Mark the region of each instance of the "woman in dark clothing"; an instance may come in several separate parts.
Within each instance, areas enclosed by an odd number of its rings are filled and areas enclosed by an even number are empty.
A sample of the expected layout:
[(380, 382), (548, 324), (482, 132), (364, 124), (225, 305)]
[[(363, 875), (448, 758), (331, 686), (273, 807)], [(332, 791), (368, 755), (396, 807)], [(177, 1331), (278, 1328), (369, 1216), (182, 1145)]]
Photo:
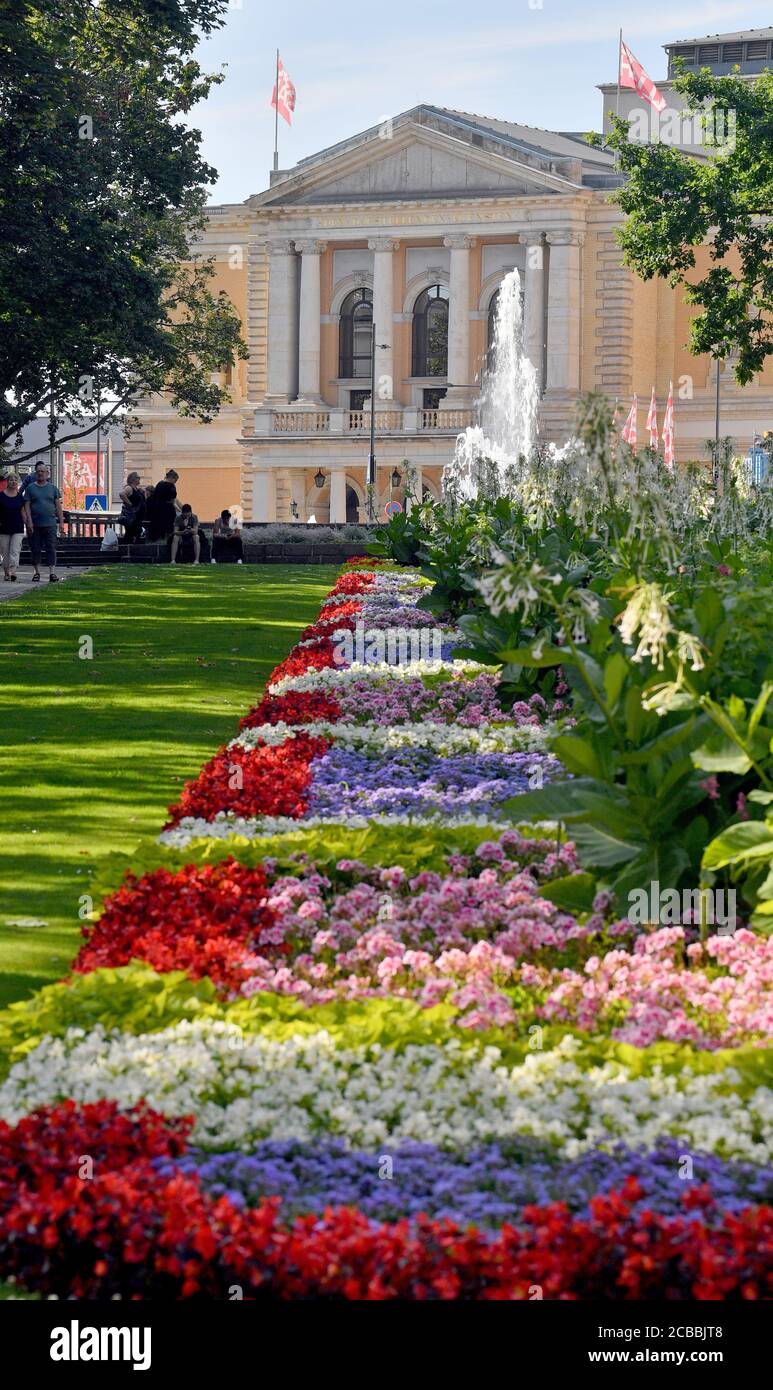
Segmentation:
[(149, 535), (151, 541), (166, 540), (173, 534), (177, 510), (174, 504), (177, 496), (175, 484), (178, 479), (177, 471), (169, 469), (164, 479), (156, 484), (152, 496), (148, 501)]
[(138, 472), (132, 472), (127, 477), (125, 486), (119, 494), (122, 505), (120, 520), (124, 526), (124, 542), (133, 544), (139, 540), (145, 513), (146, 500), (144, 491), (140, 486), (140, 478)]
[(17, 570), (25, 525), (32, 530), (30, 514), (24, 496), (20, 493), (18, 475), (12, 474), (7, 478), (6, 489), (0, 492), (0, 556), (2, 560), (6, 582), (17, 582)]

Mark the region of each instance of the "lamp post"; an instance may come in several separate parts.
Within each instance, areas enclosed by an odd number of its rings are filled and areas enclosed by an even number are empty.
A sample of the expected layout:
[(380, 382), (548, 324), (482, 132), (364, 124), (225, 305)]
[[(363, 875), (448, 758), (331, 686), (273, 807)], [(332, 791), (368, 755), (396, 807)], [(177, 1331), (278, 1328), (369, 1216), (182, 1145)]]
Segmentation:
[(720, 475), (720, 433), (721, 411), (721, 375), (722, 365), (727, 349), (721, 344), (717, 344), (713, 353), (717, 371), (715, 399), (715, 427), (713, 457), (713, 480), (715, 488), (719, 489)]
[(375, 407), (376, 403), (375, 388), (375, 354), (376, 348), (387, 349), (389, 345), (376, 343), (376, 326), (374, 317), (371, 327), (371, 407), (370, 430), (370, 447), (366, 477), (368, 504), (368, 520), (372, 523), (375, 519), (376, 462), (375, 453)]

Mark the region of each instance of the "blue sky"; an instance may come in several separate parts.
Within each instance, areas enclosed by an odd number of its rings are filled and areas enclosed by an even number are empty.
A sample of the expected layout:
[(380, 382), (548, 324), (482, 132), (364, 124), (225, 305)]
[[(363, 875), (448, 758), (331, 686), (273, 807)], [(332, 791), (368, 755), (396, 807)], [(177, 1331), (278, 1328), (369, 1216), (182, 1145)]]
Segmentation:
[(269, 106), (277, 45), (298, 93), (293, 127), (279, 121), (280, 167), (290, 167), (299, 159), (423, 101), (554, 129), (586, 130), (600, 127), (602, 97), (595, 85), (616, 79), (617, 34), (622, 24), (625, 39), (655, 80), (665, 75), (664, 42), (768, 25), (773, 17), (769, 3), (738, 3), (734, 0), (652, 0), (652, 4), (624, 4), (614, 0), (454, 0), (391, 0), (387, 5), (350, 0), (298, 0), (267, 6), (263, 0), (232, 0), (226, 26), (200, 49), (203, 63), (211, 70), (225, 65), (226, 79), (195, 112), (192, 122), (202, 130), (204, 155), (220, 171), (212, 201), (238, 202), (266, 187), (273, 156), (273, 112)]

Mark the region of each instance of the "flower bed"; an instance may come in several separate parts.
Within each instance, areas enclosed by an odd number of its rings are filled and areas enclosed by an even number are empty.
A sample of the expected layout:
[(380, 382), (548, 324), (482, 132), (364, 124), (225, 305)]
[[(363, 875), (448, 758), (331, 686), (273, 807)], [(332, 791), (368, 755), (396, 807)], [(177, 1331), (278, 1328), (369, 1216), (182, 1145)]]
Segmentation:
[[(771, 1296), (773, 1141), (770, 941), (745, 931), (701, 942), (691, 929), (654, 930), (619, 918), (607, 893), (586, 901), (574, 846), (536, 827), (513, 827), (505, 803), (531, 787), (554, 786), (567, 774), (547, 747), (572, 714), (564, 702), (535, 693), (509, 704), (496, 671), (454, 654), (455, 629), (415, 606), (426, 585), (417, 574), (356, 564), (342, 577), (237, 733), (185, 788), (157, 845), (107, 895), (67, 979), (0, 1013), (0, 1276), (57, 1297), (223, 1297), (237, 1283), (247, 1298), (529, 1298), (535, 1284), (546, 1298), (746, 1298)], [(359, 624), (378, 634), (440, 628), (440, 659), (343, 661), (341, 639)], [(73, 1154), (92, 1157), (94, 1176), (82, 1182)], [(556, 896), (555, 881), (576, 885), (576, 900)]]

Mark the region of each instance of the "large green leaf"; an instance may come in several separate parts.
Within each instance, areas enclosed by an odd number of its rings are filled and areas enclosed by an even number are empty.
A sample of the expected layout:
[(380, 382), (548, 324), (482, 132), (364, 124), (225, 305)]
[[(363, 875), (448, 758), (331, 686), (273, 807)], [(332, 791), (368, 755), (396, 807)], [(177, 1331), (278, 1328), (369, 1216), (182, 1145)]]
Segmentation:
[(691, 754), (693, 763), (699, 769), (706, 772), (729, 772), (743, 776), (752, 766), (751, 758), (730, 738), (718, 732)]
[(627, 862), (641, 854), (643, 842), (625, 838), (621, 832), (589, 820), (582, 820), (574, 823), (571, 832), (581, 863), (600, 868), (610, 867)]
[(638, 855), (631, 858), (612, 879), (610, 885), (616, 895), (618, 905), (621, 911), (626, 911), (630, 903), (630, 895), (635, 891), (643, 889), (647, 891), (653, 882), (659, 882), (661, 889), (676, 888), (683, 874), (689, 867), (689, 856), (678, 842), (672, 840), (667, 843), (663, 842), (651, 844)]
[(634, 751), (621, 753), (619, 760), (622, 765), (633, 765), (645, 763), (671, 752), (682, 744), (691, 739), (694, 733), (696, 720), (690, 718), (675, 726), (665, 729), (654, 738), (647, 741)]
[(765, 713), (768, 704), (773, 694), (773, 682), (767, 681), (763, 683), (761, 691), (749, 717), (748, 728), (749, 737), (753, 736)]
[(766, 823), (755, 821), (748, 821), (729, 826), (706, 847), (702, 862), (704, 869), (718, 869), (734, 863), (744, 862), (773, 855), (773, 828)]
[(700, 634), (709, 644), (713, 644), (717, 629), (724, 619), (724, 611), (721, 599), (714, 588), (704, 587), (694, 605), (694, 612), (698, 623)]
[(604, 687), (610, 709), (614, 709), (619, 699), (629, 671), (629, 663), (622, 653), (615, 651), (607, 660), (604, 666)]
[(601, 761), (594, 747), (588, 740), (572, 735), (562, 735), (552, 740), (551, 749), (561, 760), (570, 772), (595, 778), (600, 778), (603, 774)]
[(543, 884), (538, 891), (540, 895), (564, 910), (574, 913), (591, 911), (596, 889), (596, 880), (594, 874), (582, 872), (551, 880)]

